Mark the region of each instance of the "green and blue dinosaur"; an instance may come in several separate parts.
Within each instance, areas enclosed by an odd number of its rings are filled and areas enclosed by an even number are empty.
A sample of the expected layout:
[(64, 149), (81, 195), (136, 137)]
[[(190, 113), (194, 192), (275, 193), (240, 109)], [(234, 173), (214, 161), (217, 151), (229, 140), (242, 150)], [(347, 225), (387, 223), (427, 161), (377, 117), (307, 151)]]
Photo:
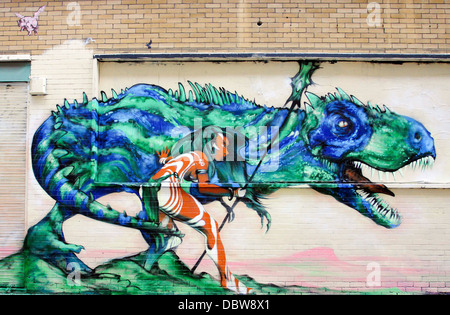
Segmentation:
[[(87, 273), (90, 269), (75, 256), (83, 246), (66, 243), (62, 228), (64, 221), (78, 214), (102, 221), (140, 230), (149, 245), (149, 261), (155, 261), (166, 249), (167, 239), (181, 237), (180, 232), (163, 228), (158, 220), (158, 202), (156, 196), (159, 186), (150, 179), (162, 167), (157, 153), (168, 147), (173, 147), (181, 137), (197, 130), (199, 120), (204, 127), (230, 128), (246, 136), (246, 169), (242, 172), (235, 172), (224, 163), (216, 165), (218, 170), (212, 180), (215, 184), (226, 186), (246, 185), (246, 195), (240, 200), (256, 212), (270, 226), (270, 209), (264, 208), (263, 199), (278, 189), (292, 185), (307, 184), (320, 193), (329, 195), (384, 227), (393, 228), (401, 223), (400, 213), (383, 200), (382, 194), (394, 195), (384, 184), (372, 182), (364, 176), (361, 169), (362, 165), (385, 172), (394, 172), (411, 163), (431, 164), (436, 157), (434, 141), (427, 129), (419, 121), (395, 113), (384, 106), (366, 104), (338, 88), (336, 92), (320, 96), (307, 91), (312, 75), (319, 65), (312, 62), (299, 62), (300, 70), (292, 79), (292, 93), (286, 103), (292, 108), (261, 106), (223, 88), (189, 82), (189, 90), (180, 83), (177, 91), (167, 90), (156, 85), (142, 84), (135, 85), (109, 98), (102, 92), (101, 97), (89, 100), (84, 93), (82, 101), (65, 102), (39, 127), (34, 136), (31, 149), (33, 171), (39, 184), (56, 201), (53, 209), (38, 223), (29, 229), (23, 248), (62, 269), (71, 262), (78, 262)], [(97, 201), (100, 197), (117, 192), (128, 192), (137, 195), (142, 202), (142, 210), (135, 216), (130, 216)], [(204, 204), (219, 200), (208, 196), (202, 196), (193, 184), (190, 193)]]

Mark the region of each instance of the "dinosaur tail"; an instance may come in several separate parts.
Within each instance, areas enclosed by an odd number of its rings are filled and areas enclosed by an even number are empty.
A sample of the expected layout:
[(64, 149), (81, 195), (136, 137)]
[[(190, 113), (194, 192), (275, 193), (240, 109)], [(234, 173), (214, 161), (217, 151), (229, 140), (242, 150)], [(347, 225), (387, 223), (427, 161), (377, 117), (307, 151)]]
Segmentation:
[[(78, 179), (77, 183), (86, 182), (90, 175), (90, 171), (86, 164), (88, 161), (86, 155), (75, 154), (72, 150), (77, 150), (77, 147), (68, 148), (71, 142), (77, 141), (74, 135), (67, 131), (63, 130), (55, 130), (55, 119), (51, 117), (44, 122), (34, 136), (31, 150), (34, 175), (41, 186), (48, 194), (58, 202), (62, 204), (70, 207), (86, 209), (89, 198), (87, 194), (75, 187), (75, 183), (70, 180)], [(79, 142), (78, 149), (84, 144)], [(83, 142), (82, 138), (78, 141)]]
[(160, 229), (156, 223), (146, 221), (145, 218), (127, 216), (126, 212), (122, 213), (95, 201), (94, 195), (96, 187), (93, 175), (95, 169), (92, 165), (91, 158), (92, 154), (90, 143), (92, 130), (86, 128), (78, 133), (66, 130), (62, 128), (57, 128), (54, 117), (50, 117), (39, 129), (35, 134), (32, 145), (32, 152), (33, 169), (36, 179), (44, 190), (59, 203), (76, 212), (101, 221), (148, 231), (163, 232), (167, 234), (173, 234), (173, 232)]

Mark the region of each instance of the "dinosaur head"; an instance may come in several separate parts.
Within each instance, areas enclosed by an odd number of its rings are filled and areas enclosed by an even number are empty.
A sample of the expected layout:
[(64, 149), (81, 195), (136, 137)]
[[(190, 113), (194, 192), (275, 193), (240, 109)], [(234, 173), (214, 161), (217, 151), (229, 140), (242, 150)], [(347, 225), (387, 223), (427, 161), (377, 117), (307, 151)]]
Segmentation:
[(318, 191), (329, 194), (368, 217), (378, 224), (390, 228), (398, 226), (401, 222), (401, 218), (397, 210), (393, 208), (382, 199), (382, 195), (394, 195), (386, 186), (380, 183), (371, 182), (362, 172), (362, 166), (385, 172), (394, 172), (412, 163), (417, 163), (423, 166), (428, 166), (436, 157), (434, 141), (429, 132), (421, 123), (411, 118), (394, 113), (385, 107), (373, 106), (364, 104), (355, 98), (338, 89), (338, 93), (322, 97), (307, 92), (306, 95), (310, 102), (302, 131), (302, 136), (314, 158), (321, 160), (326, 168), (333, 173), (338, 184), (334, 186), (316, 188)]

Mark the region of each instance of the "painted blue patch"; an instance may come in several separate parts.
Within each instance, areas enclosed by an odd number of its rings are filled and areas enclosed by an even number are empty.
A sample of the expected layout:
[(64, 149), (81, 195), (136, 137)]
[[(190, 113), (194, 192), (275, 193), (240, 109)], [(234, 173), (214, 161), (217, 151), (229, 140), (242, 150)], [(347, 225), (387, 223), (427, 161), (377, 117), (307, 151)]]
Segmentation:
[(162, 117), (139, 109), (131, 108), (125, 108), (123, 109), (119, 109), (112, 112), (107, 113), (101, 116), (99, 120), (99, 125), (106, 128), (110, 125), (117, 123), (133, 123), (139, 126), (139, 130), (144, 133), (144, 136), (149, 137), (162, 134), (166, 135), (170, 135), (172, 131), (175, 126), (167, 121)]
[[(116, 167), (127, 177), (129, 182), (147, 182), (151, 176), (160, 166), (156, 155), (142, 150), (129, 140), (122, 130), (111, 129), (99, 134), (102, 140), (98, 143), (99, 149), (98, 163), (99, 167), (108, 164), (108, 167)], [(121, 148), (130, 153), (125, 156), (119, 153), (114, 153), (116, 148)], [(113, 149), (110, 152), (109, 149)]]
[(68, 109), (64, 109), (64, 116), (70, 119), (74, 118), (79, 119), (83, 119), (90, 120), (92, 117), (92, 110), (85, 105), (80, 103), (76, 109), (73, 105)]
[(189, 191), (190, 195), (197, 199), (200, 203), (205, 204), (215, 201), (219, 199), (218, 197), (205, 195), (200, 193), (198, 187), (198, 183), (192, 183)]
[(335, 101), (328, 104), (324, 111), (324, 115), (317, 128), (311, 131), (309, 135), (310, 142), (310, 146), (312, 150), (316, 147), (321, 148), (320, 153), (324, 159), (339, 160), (345, 157), (348, 152), (354, 152), (362, 150), (366, 146), (370, 139), (372, 134), (372, 130), (368, 121), (364, 108), (347, 101)]
[[(63, 185), (69, 182), (66, 178), (61, 178), (56, 184), (51, 192), (53, 196), (56, 196), (56, 200), (61, 201), (63, 201), (64, 204), (66, 204), (66, 199), (60, 194), (62, 193), (61, 188)], [(70, 199), (69, 202), (70, 204)]]
[(118, 223), (122, 225), (126, 225), (130, 223), (131, 221), (131, 217), (124, 215), (126, 214), (120, 213), (119, 217), (118, 218)]
[(233, 101), (228, 104), (218, 105), (211, 105), (211, 109), (220, 109), (237, 115), (245, 113), (246, 111), (254, 109), (258, 107), (252, 102), (249, 102), (239, 97), (238, 97)]
[(73, 206), (77, 206), (76, 203), (76, 197), (79, 191), (75, 189), (72, 189), (66, 196), (66, 200), (69, 202), (66, 204)]
[(141, 210), (138, 214), (138, 216), (137, 214), (138, 219), (146, 221), (144, 220), (147, 220), (147, 215), (145, 211), (143, 210)]
[(430, 154), (436, 159), (436, 153), (435, 149), (434, 140), (431, 135), (431, 134), (423, 125), (423, 124), (411, 118), (406, 116), (401, 116), (408, 121), (410, 125), (409, 128), (409, 132), (407, 140), (409, 145), (417, 151), (417, 156), (420, 157), (425, 156)]
[(146, 97), (151, 98), (162, 101), (165, 101), (168, 94), (166, 90), (161, 87), (155, 85), (145, 84), (136, 84), (128, 89), (128, 90), (123, 94), (127, 96), (142, 97)]

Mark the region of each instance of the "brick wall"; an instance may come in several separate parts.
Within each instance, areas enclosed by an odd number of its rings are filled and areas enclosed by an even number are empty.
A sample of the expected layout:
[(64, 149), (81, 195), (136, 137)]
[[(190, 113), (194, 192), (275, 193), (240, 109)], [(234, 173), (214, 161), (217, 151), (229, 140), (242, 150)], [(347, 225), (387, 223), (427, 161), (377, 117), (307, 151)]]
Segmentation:
[[(152, 39), (151, 52), (244, 52), (253, 51), (288, 52), (314, 52), (318, 51), (335, 52), (413, 53), (447, 53), (450, 42), (448, 35), (448, 22), (450, 17), (449, 4), (444, 0), (414, 1), (410, 0), (374, 1), (332, 1), (324, 0), (304, 1), (240, 0), (224, 1), (202, 0), (155, 0), (61, 1), (30, 1), (4, 0), (0, 3), (0, 53), (30, 52), (36, 55), (69, 39), (85, 40), (90, 37), (94, 39), (90, 44), (96, 53), (111, 52), (145, 53), (150, 51), (146, 45)], [(46, 5), (45, 11), (40, 15), (38, 36), (28, 35), (18, 30), (16, 12), (30, 17), (41, 5)]]

